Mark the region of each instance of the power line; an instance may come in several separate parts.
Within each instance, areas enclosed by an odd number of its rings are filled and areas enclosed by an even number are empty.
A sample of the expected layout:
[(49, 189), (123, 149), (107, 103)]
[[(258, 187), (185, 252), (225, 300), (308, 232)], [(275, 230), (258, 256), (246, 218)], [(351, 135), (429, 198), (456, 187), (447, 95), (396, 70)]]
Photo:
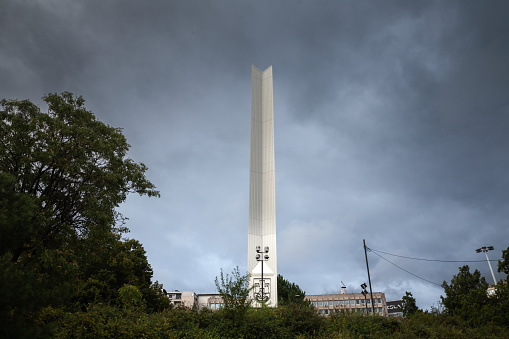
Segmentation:
[(408, 271), (409, 270), (404, 269), (401, 267), (390, 261), (379, 254), (375, 252), (371, 249), (368, 249), (372, 252), (378, 256), (383, 259), (400, 269), (418, 278), (430, 283), (441, 287), (441, 285), (421, 277), (415, 274)]
[[(427, 261), (436, 262), (463, 263), (486, 262), (485, 261), (487, 260), (449, 260), (429, 259), (417, 258), (398, 255), (385, 252), (369, 248), (368, 249), (368, 250), (373, 252), (378, 255), (376, 252), (397, 257), (414, 260)], [(499, 261), (499, 259), (491, 259), (488, 261)]]

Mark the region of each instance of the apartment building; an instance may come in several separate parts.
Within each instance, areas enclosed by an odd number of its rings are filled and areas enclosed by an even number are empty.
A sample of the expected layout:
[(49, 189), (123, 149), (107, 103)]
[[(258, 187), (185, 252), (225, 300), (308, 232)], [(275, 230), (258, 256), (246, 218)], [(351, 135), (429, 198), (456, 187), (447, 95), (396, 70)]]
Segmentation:
[(169, 299), (171, 304), (176, 307), (185, 307), (190, 308), (195, 307), (198, 303), (198, 295), (193, 292), (183, 292), (176, 290), (172, 292), (168, 292), (164, 289), (163, 292)]
[[(344, 289), (341, 294), (306, 295), (305, 300), (309, 301), (317, 310), (318, 313), (325, 316), (343, 311), (353, 312), (372, 313), (371, 296), (368, 294), (367, 298), (361, 293), (347, 293)], [(381, 292), (373, 292), (373, 303), (375, 314), (386, 316), (388, 315), (385, 294)]]

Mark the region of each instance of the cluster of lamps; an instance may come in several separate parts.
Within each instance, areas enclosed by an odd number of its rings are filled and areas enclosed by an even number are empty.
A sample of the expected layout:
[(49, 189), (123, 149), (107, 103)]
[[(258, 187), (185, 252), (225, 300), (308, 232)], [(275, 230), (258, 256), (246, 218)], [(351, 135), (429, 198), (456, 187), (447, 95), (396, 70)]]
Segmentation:
[(269, 298), (265, 298), (264, 291), (264, 287), (263, 266), (263, 262), (269, 260), (269, 255), (267, 254), (269, 251), (269, 247), (265, 246), (263, 251), (262, 252), (261, 246), (256, 246), (256, 250), (257, 254), (256, 255), (256, 259), (258, 262), (262, 261), (261, 270), (261, 295), (257, 295), (257, 299), (262, 302)]
[(368, 284), (364, 283), (360, 285), (362, 289), (361, 293), (364, 295), (365, 299), (365, 305), (367, 311), (367, 297), (368, 291), (366, 290), (367, 286), (367, 285)]
[(493, 246), (484, 246), (475, 250), (478, 253), (484, 252), (486, 256), (486, 259), (489, 265), (490, 270), (492, 275), (493, 281), (494, 279), (494, 283), (496, 286), (496, 279), (490, 262), (488, 257), (487, 252), (491, 250), (495, 250)]

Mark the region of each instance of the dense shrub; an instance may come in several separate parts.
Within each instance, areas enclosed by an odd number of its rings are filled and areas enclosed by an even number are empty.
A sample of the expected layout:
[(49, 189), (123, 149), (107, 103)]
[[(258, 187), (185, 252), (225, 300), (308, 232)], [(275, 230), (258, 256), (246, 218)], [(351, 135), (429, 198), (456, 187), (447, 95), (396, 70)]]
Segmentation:
[(183, 308), (171, 309), (156, 313), (147, 313), (142, 306), (126, 308), (101, 304), (95, 304), (76, 312), (67, 312), (63, 309), (47, 307), (40, 312), (36, 322), (40, 329), (38, 336), (52, 338), (175, 338), (349, 338), (509, 338), (509, 329), (489, 323), (479, 327), (471, 327), (458, 316), (420, 312), (406, 318), (388, 318), (380, 316), (368, 316), (358, 313), (341, 313), (327, 317), (319, 316), (314, 309), (300, 305), (292, 305), (276, 308), (248, 309), (242, 323), (234, 323), (230, 317), (221, 310), (217, 311), (204, 310), (200, 312)]

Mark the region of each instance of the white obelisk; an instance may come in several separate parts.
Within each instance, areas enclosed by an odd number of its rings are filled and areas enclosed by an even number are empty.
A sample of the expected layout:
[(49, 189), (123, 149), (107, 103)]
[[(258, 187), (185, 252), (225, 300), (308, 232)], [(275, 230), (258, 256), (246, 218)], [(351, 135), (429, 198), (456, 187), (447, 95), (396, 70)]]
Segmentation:
[[(248, 272), (252, 274), (250, 287), (254, 285), (252, 296), (255, 301), (254, 305), (259, 307), (263, 292), (263, 298), (268, 306), (277, 306), (277, 260), (276, 237), (275, 192), (274, 136), (273, 103), (273, 88), (272, 65), (263, 72), (252, 66), (251, 133), (250, 160), (249, 213), (248, 242)], [(267, 256), (269, 258), (264, 261), (259, 261)], [(257, 253), (260, 257), (257, 261)]]

